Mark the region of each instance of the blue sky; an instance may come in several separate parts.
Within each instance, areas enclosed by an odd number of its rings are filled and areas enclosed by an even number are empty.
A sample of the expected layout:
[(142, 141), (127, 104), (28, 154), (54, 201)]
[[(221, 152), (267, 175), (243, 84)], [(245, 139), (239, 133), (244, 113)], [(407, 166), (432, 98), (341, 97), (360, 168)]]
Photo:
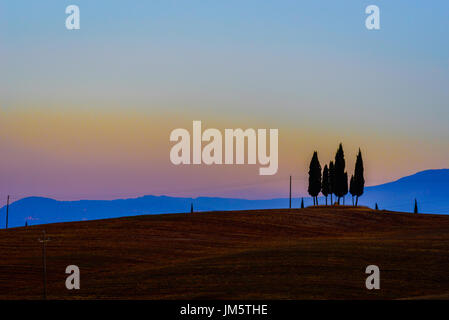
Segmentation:
[[(375, 69), (416, 69), (418, 73), (423, 69), (440, 71), (435, 76), (435, 82), (447, 80), (449, 61), (448, 21), (449, 3), (445, 1), (412, 1), (186, 1), (134, 1), (130, 4), (123, 1), (1, 1), (0, 23), (4, 49), (1, 55), (13, 66), (4, 73), (3, 81), (12, 82), (11, 77), (26, 77), (26, 71), (13, 69), (15, 60), (32, 58), (25, 51), (31, 52), (41, 62), (40, 77), (45, 71), (50, 77), (54, 69), (60, 70), (60, 66), (78, 62), (87, 69), (93, 67), (107, 55), (119, 67), (134, 58), (138, 61), (170, 63), (169, 59), (180, 64), (182, 69), (189, 64), (189, 58), (201, 68), (201, 62), (228, 65), (238, 68), (253, 56), (261, 58), (259, 68), (269, 59), (277, 60), (281, 67), (290, 68), (289, 64), (297, 64), (295, 57), (311, 59), (319, 67), (320, 59), (349, 67), (358, 64), (373, 64)], [(81, 9), (81, 31), (69, 32), (64, 28), (65, 6), (76, 3)], [(365, 29), (364, 24), (365, 17), (364, 8), (370, 4), (377, 4), (381, 10), (381, 30), (373, 32)], [(219, 81), (222, 70), (218, 70), (216, 77)], [(49, 62), (60, 62), (53, 67)], [(162, 75), (165, 70), (154, 70)], [(104, 69), (110, 68), (110, 64), (104, 64)], [(147, 75), (131, 74), (136, 77)], [(272, 76), (284, 76), (280, 73)], [(430, 83), (433, 87), (439, 83)], [(16, 61), (23, 66), (23, 61)], [(327, 70), (316, 70), (321, 73)], [(286, 72), (287, 81), (290, 75)]]

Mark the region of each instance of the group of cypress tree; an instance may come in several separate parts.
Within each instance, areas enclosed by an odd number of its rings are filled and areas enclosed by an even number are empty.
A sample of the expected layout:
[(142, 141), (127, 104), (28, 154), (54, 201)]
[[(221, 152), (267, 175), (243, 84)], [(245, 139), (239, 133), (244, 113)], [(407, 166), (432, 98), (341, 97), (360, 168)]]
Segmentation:
[[(345, 159), (342, 145), (341, 142), (335, 156), (335, 162), (332, 161), (324, 166), (323, 172), (321, 172), (321, 166), (319, 161), (317, 151), (314, 152), (309, 168), (309, 182), (308, 193), (314, 198), (314, 205), (318, 205), (318, 196), (320, 192), (324, 195), (327, 203), (328, 196), (331, 195), (331, 203), (333, 203), (333, 196), (334, 194), (337, 198), (338, 205), (343, 197), (343, 205), (345, 196), (348, 192), (348, 176), (345, 170)], [(363, 161), (360, 149), (359, 150), (356, 161), (354, 174), (351, 176), (349, 190), (353, 198), (356, 197), (355, 205), (358, 206), (358, 198), (364, 193), (364, 172)]]

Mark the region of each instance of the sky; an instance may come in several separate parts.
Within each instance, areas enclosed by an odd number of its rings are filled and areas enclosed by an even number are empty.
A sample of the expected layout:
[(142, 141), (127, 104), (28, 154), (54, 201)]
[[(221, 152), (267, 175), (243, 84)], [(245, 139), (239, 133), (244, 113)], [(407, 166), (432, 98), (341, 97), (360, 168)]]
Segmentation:
[[(58, 199), (109, 199), (138, 196), (147, 194), (181, 196), (221, 196), (254, 199), (288, 196), (288, 176), (293, 175), (293, 192), (295, 196), (306, 196), (308, 163), (316, 149), (322, 166), (333, 159), (339, 143), (343, 143), (349, 175), (353, 171), (356, 154), (360, 147), (364, 157), (366, 185), (376, 185), (427, 169), (449, 167), (449, 1), (379, 1), (236, 1), (232, 0), (202, 1), (49, 1), (0, 0), (0, 205), (9, 193), (14, 201), (26, 196), (46, 196)], [(170, 132), (178, 127), (192, 130), (192, 120), (201, 120), (204, 128), (275, 128), (279, 130), (279, 170), (274, 176), (258, 176), (259, 165), (174, 166), (170, 161)], [(80, 30), (67, 30), (65, 8), (72, 3), (80, 7)], [(373, 4), (380, 8), (380, 30), (367, 30), (365, 8)]]

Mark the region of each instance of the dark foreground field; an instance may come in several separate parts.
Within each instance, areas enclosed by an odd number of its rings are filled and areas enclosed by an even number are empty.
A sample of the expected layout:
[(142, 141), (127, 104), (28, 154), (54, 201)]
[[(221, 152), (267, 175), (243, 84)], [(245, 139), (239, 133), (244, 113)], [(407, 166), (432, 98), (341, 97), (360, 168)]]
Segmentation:
[[(46, 225), (0, 231), (0, 299), (40, 299), (42, 295), (42, 278), (41, 245), (38, 241), (44, 228), (51, 239), (47, 249), (48, 299), (300, 299), (385, 299), (408, 298), (449, 298), (449, 216), (403, 214), (345, 207), (333, 208), (321, 207), (290, 210), (271, 210), (142, 216), (117, 219)], [(365, 287), (365, 267), (371, 264), (379, 265), (382, 289), (369, 291)], [(79, 266), (81, 273), (81, 289), (69, 291), (65, 287), (65, 267), (73, 264)]]

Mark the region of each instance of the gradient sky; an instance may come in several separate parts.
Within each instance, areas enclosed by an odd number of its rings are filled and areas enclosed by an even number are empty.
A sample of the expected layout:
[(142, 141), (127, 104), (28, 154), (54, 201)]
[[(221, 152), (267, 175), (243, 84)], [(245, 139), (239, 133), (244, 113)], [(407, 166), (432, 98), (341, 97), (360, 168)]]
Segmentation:
[[(378, 1), (167, 1), (48, 1), (0, 0), (0, 205), (8, 193), (15, 199), (31, 195), (47, 196), (60, 199), (108, 199), (149, 194), (164, 194), (178, 196), (228, 196), (248, 198), (268, 198), (288, 195), (288, 175), (294, 175), (294, 195), (305, 195), (308, 163), (314, 150), (318, 150), (322, 165), (333, 158), (339, 142), (344, 145), (349, 175), (353, 169), (356, 152), (360, 146), (364, 156), (367, 184), (372, 185), (394, 180), (424, 169), (449, 167), (449, 1)], [(258, 166), (173, 166), (169, 159), (171, 129), (182, 127), (191, 130), (192, 120), (201, 120), (206, 128), (279, 128), (279, 172), (273, 176), (258, 176)], [(365, 7), (371, 3), (380, 6), (381, 30), (371, 32), (365, 28)], [(77, 4), (81, 12), (81, 30), (69, 31), (65, 29), (65, 6)]]

